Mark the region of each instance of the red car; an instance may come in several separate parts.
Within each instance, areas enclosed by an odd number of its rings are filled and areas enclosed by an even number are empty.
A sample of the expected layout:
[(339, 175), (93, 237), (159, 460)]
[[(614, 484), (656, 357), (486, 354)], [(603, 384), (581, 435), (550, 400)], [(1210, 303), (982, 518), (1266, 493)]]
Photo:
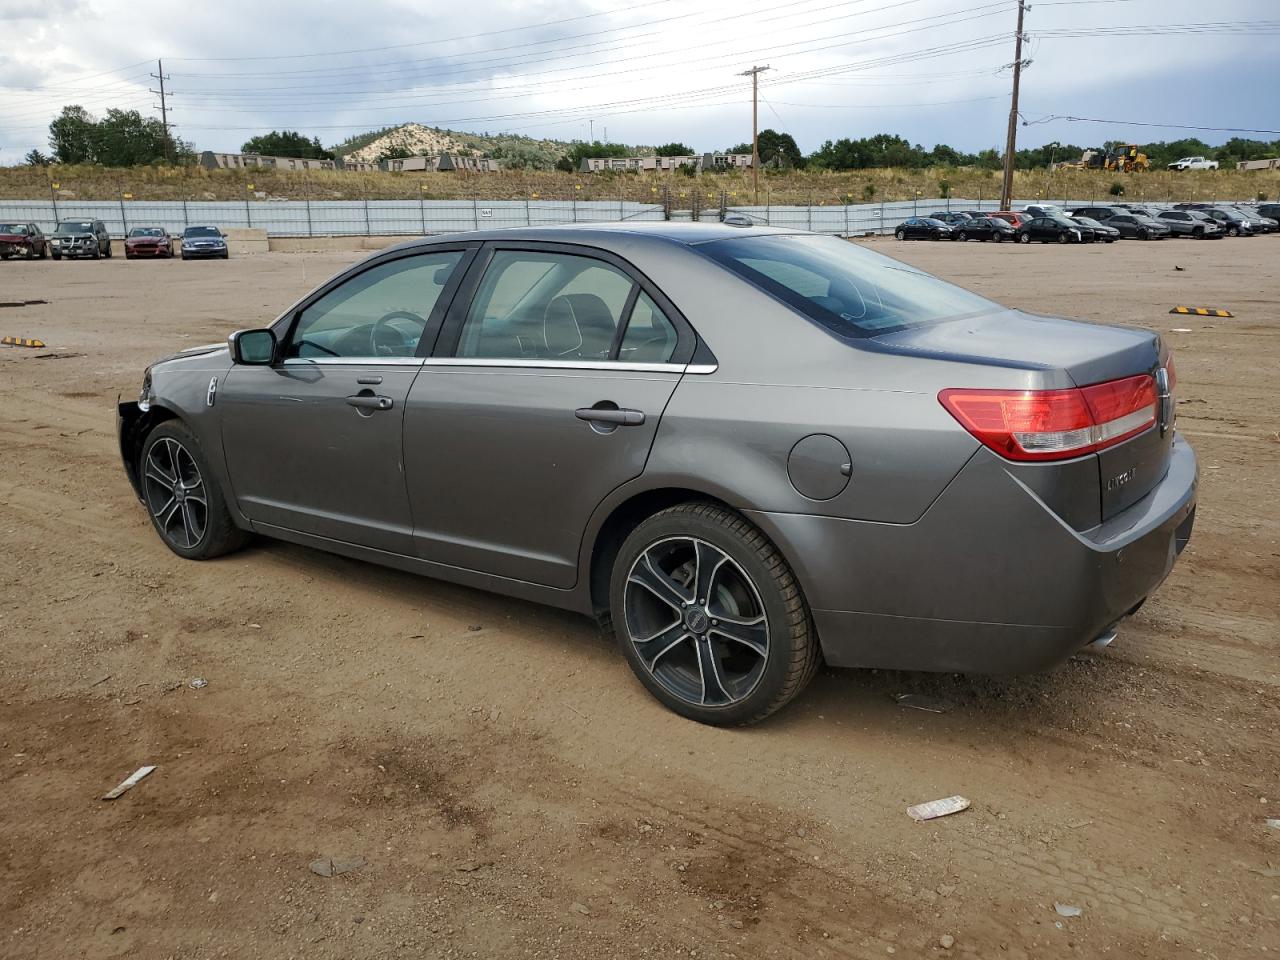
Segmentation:
[(124, 242), (126, 259), (133, 259), (143, 257), (156, 257), (171, 258), (173, 254), (171, 235), (162, 227), (135, 227), (130, 230)]
[(49, 254), (48, 240), (35, 223), (0, 223), (0, 259), (8, 259), (13, 256), (46, 259)]
[(1011, 224), (1016, 228), (1020, 228), (1027, 223), (1030, 218), (1022, 211), (999, 211), (987, 215), (989, 216), (999, 218)]

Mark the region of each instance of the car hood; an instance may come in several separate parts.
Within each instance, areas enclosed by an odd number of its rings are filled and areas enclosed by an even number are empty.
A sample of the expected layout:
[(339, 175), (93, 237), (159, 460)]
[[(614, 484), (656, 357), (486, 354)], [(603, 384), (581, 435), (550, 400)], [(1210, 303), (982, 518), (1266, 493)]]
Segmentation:
[(24, 235), (12, 233), (0, 233), (0, 242), (8, 242), (12, 243), (17, 242), (23, 242), (32, 238), (28, 235)]
[(125, 239), (126, 244), (141, 243), (164, 243), (166, 238), (162, 237), (146, 236), (138, 236)]
[(94, 238), (96, 235), (90, 232), (57, 232), (52, 235), (52, 239), (83, 239)]

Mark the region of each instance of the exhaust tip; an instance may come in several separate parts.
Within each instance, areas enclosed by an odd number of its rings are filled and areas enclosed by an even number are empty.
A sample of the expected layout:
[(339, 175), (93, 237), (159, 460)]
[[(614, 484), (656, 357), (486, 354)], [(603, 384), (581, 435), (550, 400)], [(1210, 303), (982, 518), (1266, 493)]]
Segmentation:
[(1086, 651), (1099, 652), (1110, 646), (1115, 640), (1117, 636), (1117, 630), (1114, 626), (1106, 630), (1084, 647)]

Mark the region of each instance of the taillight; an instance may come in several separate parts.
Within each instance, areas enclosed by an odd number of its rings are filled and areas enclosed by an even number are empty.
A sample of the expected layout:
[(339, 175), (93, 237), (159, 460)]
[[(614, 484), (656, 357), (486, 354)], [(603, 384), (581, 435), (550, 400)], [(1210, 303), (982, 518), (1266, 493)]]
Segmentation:
[(964, 389), (945, 389), (938, 395), (941, 403), (967, 431), (989, 448), (1008, 459), (1022, 461), (1058, 460), (1076, 457), (1115, 445), (1151, 427), (1157, 420), (1157, 399), (1154, 378), (1146, 374), (1079, 388), (1037, 391)]

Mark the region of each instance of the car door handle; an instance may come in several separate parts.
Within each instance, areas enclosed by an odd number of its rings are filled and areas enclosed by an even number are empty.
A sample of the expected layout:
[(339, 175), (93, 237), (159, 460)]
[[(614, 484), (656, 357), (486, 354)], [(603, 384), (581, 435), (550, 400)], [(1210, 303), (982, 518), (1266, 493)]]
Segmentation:
[(353, 395), (345, 398), (348, 404), (361, 409), (374, 410), (387, 410), (392, 408), (394, 404), (392, 398), (386, 396), (364, 395)]
[(575, 416), (580, 420), (617, 426), (630, 426), (643, 425), (645, 421), (645, 415), (642, 411), (631, 409), (601, 408), (589, 407), (576, 409)]

